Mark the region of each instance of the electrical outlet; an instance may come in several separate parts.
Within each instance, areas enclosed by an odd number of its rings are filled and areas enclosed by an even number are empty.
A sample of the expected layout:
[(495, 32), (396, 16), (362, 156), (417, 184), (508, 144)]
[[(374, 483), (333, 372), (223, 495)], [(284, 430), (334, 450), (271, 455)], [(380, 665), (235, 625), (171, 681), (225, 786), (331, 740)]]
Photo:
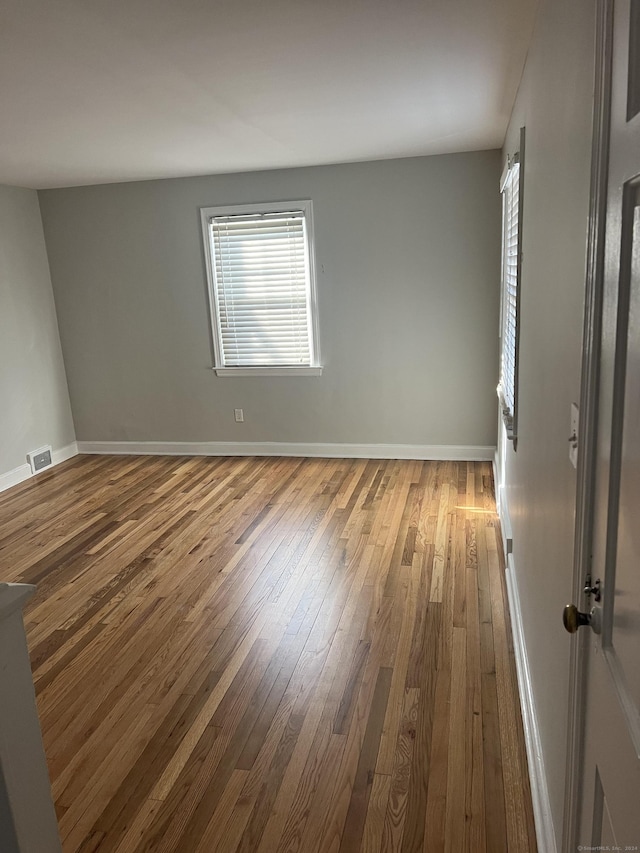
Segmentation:
[(234, 410), (234, 414), (235, 422), (240, 423), (244, 422), (244, 416), (243, 409), (241, 408), (237, 408), (235, 409)]

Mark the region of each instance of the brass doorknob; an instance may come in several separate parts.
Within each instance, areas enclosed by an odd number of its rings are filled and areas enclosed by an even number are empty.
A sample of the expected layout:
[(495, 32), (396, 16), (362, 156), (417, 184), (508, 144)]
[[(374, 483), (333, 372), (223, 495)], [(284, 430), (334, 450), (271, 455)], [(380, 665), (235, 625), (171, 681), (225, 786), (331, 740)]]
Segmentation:
[(601, 629), (600, 622), (600, 614), (595, 607), (589, 613), (585, 613), (578, 610), (576, 606), (572, 604), (567, 604), (563, 611), (563, 625), (567, 632), (575, 634), (580, 626), (590, 626), (595, 633), (599, 634)]

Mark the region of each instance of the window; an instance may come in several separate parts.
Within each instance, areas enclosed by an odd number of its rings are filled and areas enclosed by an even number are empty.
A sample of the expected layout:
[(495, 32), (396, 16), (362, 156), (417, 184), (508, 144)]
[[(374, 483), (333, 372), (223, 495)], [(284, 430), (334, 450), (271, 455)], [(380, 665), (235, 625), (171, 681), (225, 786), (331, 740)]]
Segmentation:
[(503, 417), (508, 438), (515, 442), (517, 431), (517, 397), (520, 283), (521, 253), (522, 167), (522, 155), (524, 148), (524, 130), (521, 130), (520, 151), (508, 164), (501, 182), (501, 188), (503, 203), (503, 223), (502, 244), (503, 248), (502, 271), (501, 353), (500, 380), (498, 391)]
[(310, 201), (297, 201), (207, 208), (201, 210), (210, 294), (216, 372), (220, 375), (281, 374), (289, 373), (319, 375), (321, 371), (319, 358), (312, 239), (312, 207)]

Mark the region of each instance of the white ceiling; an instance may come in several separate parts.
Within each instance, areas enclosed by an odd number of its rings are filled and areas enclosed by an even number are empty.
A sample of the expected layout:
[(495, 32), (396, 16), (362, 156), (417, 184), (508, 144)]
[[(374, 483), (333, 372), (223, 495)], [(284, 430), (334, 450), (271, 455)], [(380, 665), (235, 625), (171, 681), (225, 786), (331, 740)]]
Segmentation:
[(0, 0), (0, 182), (38, 188), (388, 158), (500, 147), (521, 74), (538, 0), (199, 0)]

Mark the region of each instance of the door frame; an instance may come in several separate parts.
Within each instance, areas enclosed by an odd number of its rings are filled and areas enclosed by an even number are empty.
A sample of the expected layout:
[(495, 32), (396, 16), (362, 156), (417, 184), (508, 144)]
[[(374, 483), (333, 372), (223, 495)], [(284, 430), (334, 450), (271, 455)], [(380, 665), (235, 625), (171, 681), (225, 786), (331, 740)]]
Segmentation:
[[(614, 0), (596, 0), (594, 104), (592, 138), (592, 154), (587, 245), (580, 402), (580, 423), (578, 453), (572, 591), (572, 601), (587, 604), (583, 591), (586, 573), (591, 570), (591, 555), (593, 531), (596, 453), (602, 320), (608, 161), (609, 157), (609, 133), (611, 109), (611, 82), (613, 43), (613, 20)], [(580, 779), (582, 775), (584, 739), (584, 700), (586, 693), (586, 650), (590, 640), (584, 631), (571, 636), (569, 675), (569, 697), (562, 851), (573, 851), (578, 840)]]

